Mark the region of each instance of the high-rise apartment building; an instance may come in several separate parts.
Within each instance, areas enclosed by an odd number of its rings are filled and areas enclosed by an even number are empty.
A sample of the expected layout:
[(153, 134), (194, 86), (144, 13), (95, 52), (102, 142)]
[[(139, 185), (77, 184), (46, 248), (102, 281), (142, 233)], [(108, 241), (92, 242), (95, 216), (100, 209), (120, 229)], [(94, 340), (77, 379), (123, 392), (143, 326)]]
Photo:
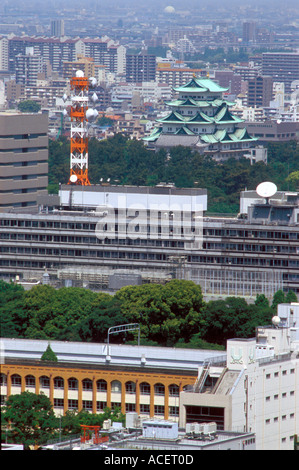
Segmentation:
[(25, 54), (20, 54), (16, 56), (16, 66), (15, 70), (16, 78), (16, 83), (20, 83), (29, 86), (36, 86), (38, 78), (38, 75), (42, 73), (44, 61), (42, 56), (34, 53), (34, 48), (30, 47), (25, 49)]
[(37, 206), (37, 197), (43, 195), (47, 195), (48, 175), (48, 118), (47, 114), (37, 113), (39, 114), (9, 113), (0, 113), (0, 210), (3, 212), (8, 211), (14, 208), (23, 208)]
[(243, 33), (242, 38), (244, 43), (255, 42), (256, 40), (257, 31), (256, 28), (256, 23), (254, 22), (244, 22), (243, 25)]
[(57, 37), (61, 37), (64, 36), (64, 20), (60, 20), (62, 19), (58, 20), (52, 20), (51, 23), (51, 36)]
[(273, 97), (273, 78), (264, 76), (258, 76), (253, 79), (248, 81), (247, 105), (253, 107), (265, 107), (269, 106), (271, 101)]
[(148, 81), (155, 80), (156, 76), (156, 56), (142, 52), (138, 54), (127, 54), (126, 61), (126, 82), (144, 82)]
[(0, 38), (0, 71), (7, 71), (8, 69), (8, 39), (4, 37), (2, 38)]
[(299, 80), (299, 53), (281, 52), (268, 52), (262, 54), (262, 75), (272, 76), (274, 82), (280, 82), (284, 83), (285, 87), (285, 92), (288, 93), (291, 91), (291, 85), (294, 80)]

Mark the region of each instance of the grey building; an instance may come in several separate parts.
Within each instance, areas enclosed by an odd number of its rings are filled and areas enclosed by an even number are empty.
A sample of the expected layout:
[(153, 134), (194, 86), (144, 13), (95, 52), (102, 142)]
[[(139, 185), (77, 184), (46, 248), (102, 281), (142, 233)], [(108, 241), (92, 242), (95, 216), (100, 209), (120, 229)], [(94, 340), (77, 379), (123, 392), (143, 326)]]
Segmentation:
[(293, 81), (299, 79), (299, 53), (283, 52), (268, 52), (262, 54), (262, 75), (272, 76), (274, 82), (283, 82), (285, 85), (285, 89), (286, 93), (291, 93), (291, 85)]
[[(299, 239), (298, 226), (299, 220), (298, 193), (285, 193), (281, 199), (271, 198), (268, 205), (257, 196), (245, 207), (242, 203), (239, 217), (209, 217), (202, 215), (205, 209), (205, 190), (183, 189), (92, 186), (83, 188), (67, 185), (62, 187), (59, 195), (47, 204), (46, 198), (36, 211), (15, 210), (8, 213), (1, 212), (0, 223), (1, 257), (0, 262), (0, 278), (12, 279), (18, 276), (23, 280), (42, 279), (45, 267), (55, 285), (75, 285), (98, 289), (108, 289), (113, 274), (140, 274), (143, 282), (166, 282), (172, 278), (191, 280), (200, 285), (206, 298), (214, 298), (226, 296), (238, 296), (255, 299), (256, 295), (263, 293), (270, 299), (278, 289), (292, 290), (299, 295)], [(158, 204), (158, 213), (151, 212), (148, 200)], [(196, 211), (196, 205), (202, 205), (202, 213)], [(179, 217), (181, 207), (183, 218)], [(171, 196), (171, 204), (166, 200)]]
[(48, 115), (40, 113), (36, 114), (29, 114), (13, 112), (0, 113), (0, 208), (1, 212), (8, 211), (14, 208), (29, 208), (37, 205), (37, 200), (38, 196), (47, 194), (48, 176)]

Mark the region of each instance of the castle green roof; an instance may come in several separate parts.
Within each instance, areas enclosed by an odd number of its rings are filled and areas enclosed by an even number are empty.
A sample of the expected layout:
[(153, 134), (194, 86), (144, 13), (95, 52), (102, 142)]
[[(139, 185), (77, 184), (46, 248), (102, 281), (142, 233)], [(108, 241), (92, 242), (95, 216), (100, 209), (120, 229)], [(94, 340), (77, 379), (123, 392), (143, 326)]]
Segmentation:
[(210, 92), (224, 92), (228, 91), (228, 88), (225, 88), (221, 87), (215, 82), (209, 78), (201, 78), (193, 77), (190, 81), (186, 83), (186, 84), (179, 87), (175, 87), (174, 90), (178, 92), (187, 91)]

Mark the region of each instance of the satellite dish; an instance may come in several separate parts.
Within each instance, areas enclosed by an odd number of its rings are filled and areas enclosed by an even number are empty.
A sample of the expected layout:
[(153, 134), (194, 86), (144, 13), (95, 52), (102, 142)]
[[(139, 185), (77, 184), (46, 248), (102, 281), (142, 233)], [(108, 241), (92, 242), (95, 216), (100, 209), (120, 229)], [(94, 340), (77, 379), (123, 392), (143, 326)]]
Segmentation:
[(77, 175), (73, 174), (70, 176), (70, 179), (71, 183), (76, 183), (77, 179)]
[(94, 102), (98, 101), (98, 97), (96, 93), (94, 92), (91, 98), (93, 102)]
[(272, 324), (277, 327), (280, 323), (281, 320), (279, 316), (274, 316), (272, 319)]
[(84, 77), (84, 74), (82, 70), (77, 70), (76, 72), (76, 76), (77, 78), (81, 78)]
[(257, 186), (256, 191), (259, 196), (267, 199), (273, 196), (277, 191), (277, 187), (274, 183), (270, 182), (264, 182), (262, 183), (261, 183)]
[(64, 92), (64, 94), (62, 98), (64, 102), (67, 100), (67, 96)]
[(94, 77), (90, 77), (89, 80), (91, 86), (94, 87), (96, 86), (97, 82), (97, 81)]
[(89, 108), (86, 113), (86, 117), (88, 121), (95, 119), (96, 115), (95, 117), (95, 110), (90, 108)]

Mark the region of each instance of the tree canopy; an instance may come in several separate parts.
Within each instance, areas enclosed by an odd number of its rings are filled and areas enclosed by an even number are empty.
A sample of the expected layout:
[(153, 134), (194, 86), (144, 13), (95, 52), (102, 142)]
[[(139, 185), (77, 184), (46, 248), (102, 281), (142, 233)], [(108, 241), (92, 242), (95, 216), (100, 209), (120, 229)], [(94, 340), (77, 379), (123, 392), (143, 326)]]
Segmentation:
[(43, 444), (49, 439), (54, 436), (56, 427), (58, 423), (56, 418), (49, 398), (42, 394), (39, 395), (26, 391), (20, 394), (10, 395), (6, 401), (5, 406), (2, 410), (4, 423), (10, 423), (8, 437), (13, 442), (19, 442), (23, 444), (26, 450), (31, 446), (36, 446)]
[[(280, 190), (295, 190), (298, 184), (297, 180), (299, 149), (295, 141), (283, 143), (268, 143), (268, 165), (261, 162), (251, 165), (249, 160), (245, 158), (238, 160), (232, 158), (220, 163), (189, 148), (180, 146), (172, 148), (169, 153), (162, 149), (156, 152), (147, 149), (143, 142), (129, 139), (119, 133), (111, 137), (101, 141), (93, 138), (89, 140), (89, 177), (92, 184), (100, 184), (101, 177), (105, 182), (109, 177), (112, 184), (123, 184), (152, 186), (162, 181), (172, 182), (178, 187), (200, 187), (208, 189), (208, 212), (238, 213), (240, 192), (246, 189), (255, 189), (260, 182), (272, 180)], [(64, 136), (59, 139), (49, 141), (49, 190), (58, 191), (58, 183), (67, 183), (69, 176), (69, 157), (70, 153), (69, 142)]]
[[(1, 337), (7, 337), (48, 340), (50, 346), (51, 340), (70, 341), (101, 342), (107, 341), (108, 328), (129, 323), (138, 323), (140, 327), (140, 339), (143, 344), (151, 345), (187, 347), (212, 348), (216, 345), (225, 346), (226, 340), (233, 337), (254, 337), (256, 326), (269, 324), (276, 313), (278, 303), (297, 301), (296, 295), (292, 292), (286, 293), (279, 291), (274, 295), (271, 307), (268, 299), (263, 295), (258, 295), (254, 303), (249, 304), (242, 298), (234, 297), (206, 302), (203, 299), (201, 288), (191, 281), (175, 279), (165, 284), (147, 284), (123, 287), (114, 295), (82, 288), (66, 287), (56, 289), (47, 285), (39, 285), (27, 290), (16, 284), (0, 281), (0, 309)], [(137, 334), (130, 331), (112, 336), (111, 341), (117, 343), (125, 341), (137, 343)], [(43, 359), (55, 360), (47, 350)]]

